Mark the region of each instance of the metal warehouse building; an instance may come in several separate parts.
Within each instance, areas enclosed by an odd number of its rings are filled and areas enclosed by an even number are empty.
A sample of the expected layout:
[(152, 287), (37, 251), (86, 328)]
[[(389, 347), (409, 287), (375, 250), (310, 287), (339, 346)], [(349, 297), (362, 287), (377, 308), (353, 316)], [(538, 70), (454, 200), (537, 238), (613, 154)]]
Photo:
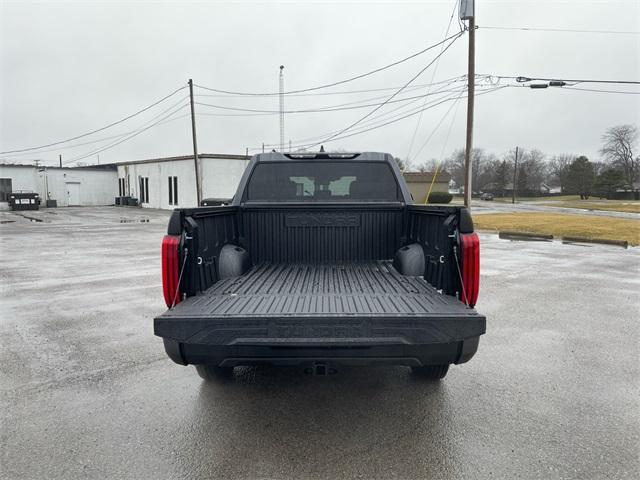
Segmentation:
[(403, 174), (415, 203), (420, 204), (425, 204), (427, 193), (431, 187), (432, 192), (448, 193), (451, 176), (448, 172), (441, 171), (437, 173), (434, 180), (434, 172), (404, 172)]
[[(185, 156), (151, 159), (117, 163), (117, 172), (116, 195), (136, 198), (142, 207), (162, 209), (172, 209), (178, 207), (197, 207), (197, 194), (194, 156)], [(234, 194), (241, 177), (249, 161), (249, 157), (242, 155), (210, 154), (200, 154), (198, 164), (200, 173), (202, 198), (219, 198), (230, 199)]]
[(109, 205), (114, 204), (114, 198), (118, 193), (117, 172), (115, 166), (104, 166), (73, 168), (59, 167), (38, 167), (31, 165), (0, 164), (0, 208), (8, 208), (7, 204), (10, 193), (23, 191), (38, 193), (45, 206), (45, 200), (55, 200), (58, 206), (86, 206)]

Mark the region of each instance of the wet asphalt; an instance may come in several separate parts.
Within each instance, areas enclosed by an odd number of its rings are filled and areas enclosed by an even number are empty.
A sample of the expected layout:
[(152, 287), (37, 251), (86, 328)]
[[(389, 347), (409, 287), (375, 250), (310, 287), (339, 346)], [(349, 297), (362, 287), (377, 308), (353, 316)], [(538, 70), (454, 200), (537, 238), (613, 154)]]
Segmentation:
[(467, 364), (452, 367), (447, 377), (437, 385), (417, 380), (404, 367), (352, 368), (330, 377), (311, 377), (295, 369), (242, 369), (228, 385), (205, 385), (192, 368), (172, 364), (152, 330), (152, 317), (164, 310), (161, 290), (159, 245), (166, 226), (167, 212), (114, 207), (55, 209), (34, 214), (41, 222), (0, 211), (0, 348), (1, 424), (0, 477), (8, 479), (75, 478), (163, 479), (248, 478), (538, 478), (542, 479), (633, 478), (640, 477), (640, 310), (640, 250), (543, 242), (512, 242), (483, 234), (481, 294), (477, 309), (487, 315), (487, 334), (482, 337), (478, 354)]

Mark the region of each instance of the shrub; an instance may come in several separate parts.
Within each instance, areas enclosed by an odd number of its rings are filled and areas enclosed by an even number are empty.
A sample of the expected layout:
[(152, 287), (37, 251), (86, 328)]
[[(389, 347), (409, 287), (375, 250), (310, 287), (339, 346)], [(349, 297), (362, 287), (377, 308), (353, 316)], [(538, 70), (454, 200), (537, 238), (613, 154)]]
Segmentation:
[(428, 203), (450, 203), (453, 197), (451, 194), (444, 192), (431, 192), (428, 199)]

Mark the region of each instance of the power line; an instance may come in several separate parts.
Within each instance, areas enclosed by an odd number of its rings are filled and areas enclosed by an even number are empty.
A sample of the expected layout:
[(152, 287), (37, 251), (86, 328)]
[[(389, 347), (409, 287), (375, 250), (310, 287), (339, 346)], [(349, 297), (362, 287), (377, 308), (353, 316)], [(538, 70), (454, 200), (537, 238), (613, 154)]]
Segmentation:
[[(395, 119), (412, 112), (418, 113), (422, 107), (410, 107), (411, 104), (414, 104), (420, 101), (419, 97), (418, 99), (410, 101), (405, 104), (400, 105), (385, 112), (380, 114), (371, 116), (370, 118), (360, 124), (359, 128), (363, 128), (366, 126), (376, 125), (382, 122)], [(316, 136), (308, 137), (296, 140), (298, 143), (303, 142), (309, 142), (322, 139), (332, 134), (340, 132), (340, 129), (335, 131), (329, 132)], [(436, 99), (426, 108), (431, 108), (435, 102), (438, 102), (442, 99)], [(266, 147), (277, 147), (277, 144), (265, 144)], [(453, 92), (458, 93), (464, 90), (464, 88), (461, 90), (454, 90)], [(449, 96), (448, 100), (452, 100), (455, 96)], [(256, 148), (252, 150), (259, 150), (262, 148)], [(487, 90), (482, 91), (487, 93)], [(506, 86), (500, 86), (501, 88)]]
[[(125, 132), (120, 134), (102, 138), (88, 142), (62, 147), (66, 150), (72, 148), (103, 142), (117, 138), (121, 138), (136, 132), (140, 129), (139, 128)], [(162, 125), (190, 116), (190, 112), (189, 113), (161, 121), (155, 124), (157, 125)], [(35, 153), (45, 153), (53, 151), (59, 151), (59, 149), (44, 150)], [(33, 162), (36, 159), (15, 159), (18, 161)], [(15, 161), (10, 157), (2, 157), (0, 160), (5, 161)], [(33, 155), (33, 153), (27, 153), (13, 155), (12, 157), (23, 155)], [(64, 164), (70, 163), (74, 160), (65, 161)]]
[[(165, 110), (149, 121), (142, 125), (154, 122), (143, 128), (142, 126), (135, 131), (130, 135), (122, 139), (90, 152), (81, 155), (64, 162), (64, 164), (72, 163), (105, 151), (133, 138), (168, 119), (183, 108), (187, 106), (187, 103), (183, 103), (174, 110), (175, 104)], [(169, 110), (173, 110), (170, 113), (161, 118), (157, 121), (153, 122), (154, 118), (155, 120)]]
[[(362, 134), (397, 122), (415, 115), (419, 113), (422, 109), (405, 115), (404, 115), (394, 120), (389, 121), (379, 125), (348, 134), (333, 138), (331, 141), (335, 140), (339, 140)], [(433, 108), (448, 101), (456, 100), (453, 98), (449, 98), (429, 106), (425, 108), (428, 109)], [(324, 142), (316, 142), (316, 143), (298, 146), (294, 146), (293, 148), (310, 148)], [(499, 90), (505, 87), (497, 87), (487, 91), (475, 95), (478, 96), (498, 90)]]
[[(419, 109), (409, 113), (403, 114), (396, 118), (374, 126), (356, 131), (346, 135), (336, 136), (328, 140), (320, 142), (293, 145), (293, 149), (303, 149), (310, 148), (319, 144), (328, 141), (332, 141), (339, 140), (362, 134), (397, 122), (415, 115), (419, 113), (423, 108), (419, 107)], [(459, 97), (449, 97), (432, 104), (424, 108), (425, 110), (433, 108), (441, 104), (457, 99)], [(476, 94), (476, 96), (480, 96), (489, 93), (506, 88), (507, 86), (502, 86), (494, 87)], [(262, 148), (260, 147), (249, 149), (256, 152)], [(464, 96), (459, 98), (466, 98)]]
[(65, 164), (72, 163), (84, 159), (102, 152), (112, 148), (135, 137), (140, 134), (170, 118), (173, 115), (189, 104), (185, 103), (161, 119), (154, 123), (146, 127), (135, 132), (131, 135), (121, 140), (112, 143), (106, 146), (83, 155), (74, 158), (63, 163)]
[[(228, 117), (247, 117), (275, 115), (275, 111), (270, 111), (273, 113), (238, 113), (234, 114), (200, 112), (196, 114), (199, 116)], [(403, 108), (420, 100), (424, 96), (418, 96), (413, 100), (409, 100), (405, 104), (390, 110), (380, 116), (385, 116), (390, 113)], [(275, 144), (265, 144), (265, 146), (273, 147), (277, 147), (279, 143)], [(440, 93), (446, 93), (452, 91), (450, 90), (437, 92)], [(374, 116), (370, 118), (373, 119), (378, 118), (378, 116)], [(364, 125), (369, 122), (363, 122)], [(322, 138), (321, 136), (316, 138)]]
[[(359, 119), (343, 129), (339, 133), (329, 137), (324, 140), (326, 142), (331, 140), (335, 137), (349, 130), (367, 118), (392, 100), (396, 96), (399, 94), (425, 71), (445, 53), (455, 42), (459, 38), (463, 35), (462, 31), (449, 38), (452, 38), (451, 42), (430, 62), (416, 74), (402, 87), (393, 94), (385, 101), (376, 107), (368, 113)], [(322, 141), (315, 144), (324, 143)]]
[[(285, 113), (303, 113), (321, 111), (329, 111), (353, 105), (359, 105), (364, 103), (387, 98), (387, 95), (383, 95), (362, 99), (356, 101), (318, 107), (314, 109), (302, 109), (293, 111), (293, 110), (286, 111)], [(231, 107), (202, 103), (198, 104), (208, 106), (215, 108), (230, 109), (236, 109), (255, 112), (253, 114), (249, 114), (248, 116), (259, 115), (268, 115), (277, 113), (278, 111), (274, 110), (252, 109), (242, 109), (238, 107)], [(452, 90), (445, 90), (443, 89), (450, 86), (458, 81), (461, 77), (456, 77), (445, 82), (437, 82), (442, 85), (433, 94)], [(401, 100), (405, 100), (424, 97), (424, 95), (418, 95), (420, 96), (409, 97), (405, 97)], [(401, 87), (396, 87), (392, 90), (396, 90)], [(206, 114), (216, 116), (217, 114)], [(219, 116), (227, 116), (222, 114)], [(376, 103), (372, 105), (379, 105)]]
[[(421, 112), (416, 123), (409, 145), (406, 158), (407, 158), (407, 162), (410, 161), (411, 152), (413, 148), (413, 145), (423, 117), (423, 113)], [(446, 38), (450, 30), (453, 18), (458, 8), (459, 2), (458, 0), (454, 0), (454, 7), (449, 20), (444, 36)], [(431, 80), (432, 84), (434, 80), (439, 66), (439, 60), (435, 66), (432, 75)], [(429, 94), (431, 86), (429, 86), (426, 93)], [(427, 97), (425, 95), (424, 105), (427, 101)], [(441, 46), (442, 51), (443, 46)]]
[(97, 133), (124, 122), (150, 109), (163, 102), (174, 95), (178, 92), (186, 87), (182, 86), (174, 91), (148, 106), (132, 114), (98, 129), (73, 137), (63, 140), (39, 146), (0, 152), (0, 154), (6, 154), (37, 150), (65, 143)]
[[(391, 91), (400, 88), (399, 86), (391, 87), (354, 90), (346, 90), (331, 92), (296, 93), (284, 94), (293, 97), (309, 97), (320, 96), (341, 95), (387, 91)], [(432, 85), (438, 85), (460, 79), (467, 78), (465, 74), (453, 77), (429, 84), (420, 84), (411, 86), (404, 90), (414, 90), (423, 88)], [(248, 95), (242, 94), (196, 94), (195, 97), (237, 98), (244, 98)], [(476, 77), (480, 77), (483, 75), (476, 75)]]
[[(361, 101), (359, 102), (352, 102), (348, 104), (320, 107), (314, 109), (284, 110), (283, 113), (288, 114), (313, 113), (320, 113), (341, 111), (364, 108), (375, 106), (384, 105), (385, 102), (362, 104), (360, 106)], [(281, 112), (277, 110), (270, 110), (250, 109), (210, 104), (206, 103), (196, 102), (197, 105), (210, 107), (219, 109), (237, 111), (275, 115)], [(435, 92), (421, 95), (406, 97), (386, 102), (388, 104), (392, 104), (417, 99), (422, 99), (432, 95), (454, 91), (458, 91), (456, 90), (442, 90)]]
[(615, 90), (593, 89), (584, 88), (568, 86), (569, 87), (561, 87), (562, 90), (574, 90), (590, 92), (608, 93), (617, 94), (640, 95), (640, 92), (621, 91)]
[[(410, 107), (410, 104), (418, 103), (419, 99), (415, 100), (403, 105), (394, 108), (386, 112), (374, 115), (359, 125), (358, 129), (365, 129), (370, 127), (374, 127), (386, 124), (388, 122), (392, 124), (394, 120), (404, 118), (413, 114), (418, 114), (422, 108), (428, 109), (438, 105), (443, 101), (451, 100), (453, 96), (447, 95), (443, 98), (435, 99), (425, 107)], [(309, 137), (304, 137), (296, 140), (297, 146), (302, 145), (311, 145), (314, 141), (323, 139), (330, 135), (337, 134), (341, 130), (333, 130), (335, 131), (326, 132), (322, 134)], [(265, 144), (266, 147), (274, 147), (278, 144)], [(260, 150), (260, 147), (250, 149), (252, 150)]]
[(607, 34), (640, 35), (640, 31), (622, 31), (600, 30), (571, 29), (557, 28), (531, 27), (519, 27), (497, 26), (479, 26), (475, 28), (498, 30), (515, 30), (530, 31), (553, 32), (580, 33)]
[(622, 80), (610, 80), (588, 79), (568, 79), (560, 77), (550, 78), (539, 78), (520, 76), (515, 77), (511, 76), (495, 76), (501, 78), (515, 79), (518, 83), (527, 83), (533, 81), (560, 81), (577, 84), (580, 83), (588, 83), (611, 84), (631, 84), (640, 85), (640, 81)]
[[(443, 118), (422, 146), (420, 151), (424, 148), (431, 138), (444, 119), (448, 114), (452, 107), (455, 105), (455, 110), (444, 141), (439, 158), (438, 158), (435, 170), (433, 173), (431, 182), (425, 198), (425, 204), (428, 203), (433, 187), (435, 181), (438, 174), (440, 170), (440, 167), (443, 162), (444, 153), (448, 143), (452, 129), (454, 124), (458, 109), (460, 96), (459, 96), (454, 103), (448, 110)], [(463, 91), (461, 91), (461, 96)]]
[[(457, 39), (462, 33), (456, 33), (456, 34), (442, 40), (402, 59), (359, 75), (354, 76), (349, 78), (331, 83), (308, 88), (282, 92), (286, 95), (314, 91), (343, 84), (366, 77), (393, 67), (421, 55), (434, 48), (446, 42), (451, 39)], [(196, 84), (197, 87), (214, 92), (233, 95), (252, 96), (275, 96), (280, 94), (280, 92), (243, 92), (231, 91), (208, 87)]]
[[(346, 132), (343, 130), (336, 131), (330, 140), (324, 140), (295, 145), (293, 148), (300, 148), (307, 149), (326, 142), (339, 140), (352, 137), (373, 130), (389, 125), (418, 114), (422, 111), (430, 109), (447, 102), (453, 100), (453, 97), (449, 97), (437, 101), (424, 107), (419, 107), (413, 111), (405, 112), (392, 116), (391, 119), (385, 120), (381, 122), (377, 122), (368, 127), (364, 127), (345, 135), (341, 134)], [(324, 136), (317, 138), (326, 138)]]
[[(121, 138), (135, 132), (138, 128), (131, 130), (118, 134), (89, 141), (70, 145), (64, 145), (63, 147), (59, 147), (42, 150), (41, 149), (36, 152), (36, 154), (46, 153), (54, 151), (66, 150), (83, 146), (90, 145), (118, 138)], [(30, 152), (25, 152), (13, 154), (13, 156), (33, 155), (35, 152)], [(187, 100), (188, 96), (180, 98), (180, 102)], [(168, 108), (173, 108), (173, 106)], [(178, 104), (176, 103), (174, 106)]]
[(426, 146), (437, 131), (455, 105), (456, 109), (450, 125), (445, 144), (447, 143), (455, 119), (460, 98), (462, 98), (462, 93), (464, 93), (464, 89), (462, 89), (459, 96), (455, 99), (454, 103), (450, 106), (433, 129), (430, 134), (427, 138), (423, 143), (416, 153), (416, 158)]
[[(413, 111), (419, 112), (416, 107), (406, 108), (413, 104), (417, 103), (420, 99), (410, 101), (405, 104), (400, 105), (385, 112), (380, 114), (371, 116), (369, 119), (360, 124), (360, 128), (378, 124), (382, 121), (398, 118), (400, 116)], [(297, 142), (310, 142), (322, 139), (332, 134), (339, 132), (341, 130), (336, 130), (319, 135), (298, 139)], [(274, 147), (278, 144), (265, 144), (266, 147)], [(399, 113), (395, 113), (393, 112), (403, 111)]]

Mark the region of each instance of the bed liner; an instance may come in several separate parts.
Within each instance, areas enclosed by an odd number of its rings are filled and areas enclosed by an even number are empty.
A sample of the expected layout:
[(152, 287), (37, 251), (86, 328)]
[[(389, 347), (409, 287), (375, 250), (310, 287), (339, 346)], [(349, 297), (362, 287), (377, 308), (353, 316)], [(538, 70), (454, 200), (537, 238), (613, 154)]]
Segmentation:
[(188, 298), (164, 315), (171, 317), (206, 317), (227, 318), (237, 316), (250, 316), (283, 317), (313, 315), (386, 316), (420, 316), (436, 314), (465, 315), (471, 310), (454, 297), (441, 294), (421, 277), (404, 276), (397, 272), (389, 261), (376, 262), (311, 265), (307, 264), (264, 264), (253, 267), (245, 275), (219, 281), (200, 295)]
[(200, 295), (188, 298), (155, 319), (155, 329), (161, 336), (187, 343), (226, 345), (273, 343), (294, 344), (298, 341), (305, 343), (310, 341), (343, 343), (357, 338), (364, 343), (404, 344), (452, 342), (484, 333), (486, 319), (454, 297), (442, 294), (421, 277), (404, 276), (397, 272), (389, 260), (359, 263), (313, 264), (262, 264), (254, 266), (244, 275), (219, 281)]

